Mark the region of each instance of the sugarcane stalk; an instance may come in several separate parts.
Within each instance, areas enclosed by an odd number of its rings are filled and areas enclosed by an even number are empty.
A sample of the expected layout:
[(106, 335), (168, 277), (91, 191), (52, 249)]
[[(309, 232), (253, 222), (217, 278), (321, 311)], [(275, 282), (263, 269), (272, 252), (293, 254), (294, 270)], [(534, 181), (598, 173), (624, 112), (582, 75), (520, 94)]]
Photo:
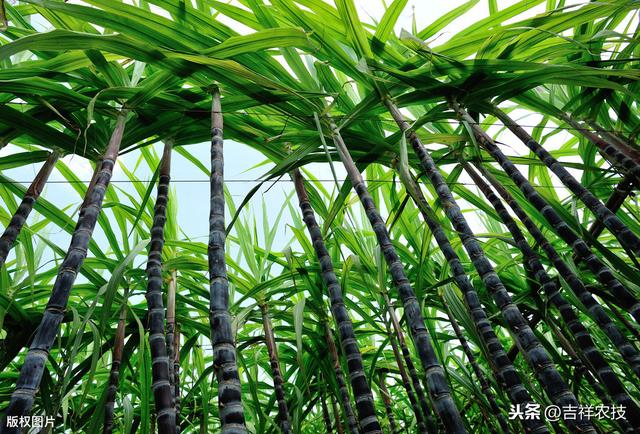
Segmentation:
[(79, 209), (79, 217), (83, 214), (87, 204), (91, 197), (90, 192), (94, 188), (101, 170), (102, 165), (103, 157), (101, 157), (96, 161), (96, 165), (92, 174), (92, 176), (87, 186), (86, 192), (81, 205)]
[(286, 399), (284, 388), (284, 380), (282, 376), (280, 366), (276, 343), (272, 324), (269, 315), (268, 305), (264, 302), (261, 302), (260, 305), (262, 316), (264, 335), (269, 357), (271, 371), (274, 384), (274, 388), (277, 404), (278, 402), (278, 416), (280, 429), (283, 434), (292, 434), (292, 429)]
[(110, 434), (113, 432), (114, 410), (117, 391), (119, 384), (121, 363), (124, 345), (127, 311), (127, 299), (128, 291), (126, 287), (120, 312), (112, 351), (112, 361), (110, 371), (108, 388), (104, 408), (104, 415), (103, 434)]
[(552, 226), (558, 234), (575, 252), (585, 263), (598, 279), (634, 317), (640, 323), (640, 303), (618, 280), (607, 266), (593, 253), (589, 247), (569, 226), (549, 204), (533, 187), (517, 168), (502, 152), (488, 135), (475, 123), (471, 124), (472, 119), (469, 115), (457, 102), (452, 100), (449, 105), (464, 121), (468, 122), (480, 144), (487, 150), (509, 176), (531, 204), (539, 211)]
[(27, 416), (30, 412), (45, 368), (45, 364), (60, 328), (73, 284), (87, 254), (87, 250), (113, 170), (119, 149), (126, 122), (126, 112), (121, 111), (118, 116), (114, 130), (105, 151), (100, 170), (94, 187), (87, 192), (85, 203), (81, 210), (67, 253), (59, 269), (47, 306), (24, 361), (17, 381), (16, 388), (12, 394), (0, 428), (0, 434), (18, 434), (21, 428), (7, 427), (6, 416)]
[(181, 430), (180, 423), (180, 411), (181, 407), (180, 386), (180, 328), (179, 324), (176, 324), (173, 344), (174, 350), (174, 358), (173, 362), (174, 368), (174, 397), (176, 417), (176, 428), (177, 434), (179, 434)]
[(583, 135), (588, 140), (596, 146), (607, 159), (611, 161), (612, 165), (617, 166), (624, 170), (627, 174), (633, 177), (636, 184), (640, 183), (640, 167), (637, 162), (629, 155), (629, 150), (625, 147), (621, 147), (617, 142), (605, 140), (590, 130), (584, 125), (570, 116), (563, 112), (559, 112), (558, 117)]
[(388, 311), (389, 315), (399, 346), (410, 376), (413, 388), (418, 398), (418, 401), (425, 420), (431, 422), (430, 425), (433, 424), (431, 413), (427, 400), (420, 382), (418, 374), (407, 346), (405, 338), (394, 308), (385, 290), (383, 295)]
[(513, 197), (483, 166), (475, 164), (482, 174), (510, 207), (525, 226), (536, 242), (544, 252), (565, 282), (586, 308), (592, 318), (614, 345), (623, 358), (630, 366), (636, 375), (640, 375), (640, 355), (614, 323), (600, 304), (594, 298), (580, 279), (564, 261), (524, 210), (520, 206)]
[(172, 146), (171, 142), (166, 142), (160, 164), (157, 197), (155, 205), (146, 273), (148, 279), (146, 296), (148, 309), (149, 335), (149, 342), (152, 360), (152, 386), (155, 404), (158, 434), (176, 434), (175, 408), (173, 406), (173, 393), (170, 381), (170, 363), (167, 353), (167, 346), (164, 323), (165, 319), (165, 312), (163, 304), (162, 252), (164, 245), (164, 230), (170, 178), (171, 150)]
[[(176, 311), (176, 298), (177, 274), (176, 270), (171, 270), (169, 278), (167, 288), (166, 328), (166, 342), (167, 354), (169, 362), (169, 380), (172, 396), (172, 407), (175, 407), (175, 377), (174, 366), (175, 354), (174, 350)], [(177, 420), (175, 425), (178, 425)]]
[(443, 298), (443, 305), (448, 318), (456, 336), (468, 360), (477, 379), (481, 386), (481, 389), (491, 408), (493, 414), (497, 416), (499, 424), (504, 434), (509, 434), (512, 432), (504, 416), (500, 410), (490, 386), (488, 380), (481, 369), (466, 339), (463, 334), (457, 321), (453, 315), (449, 306)]
[(348, 391), (340, 363), (338, 352), (333, 337), (333, 333), (329, 324), (325, 319), (325, 334), (328, 351), (331, 356), (332, 364), (339, 389), (342, 402), (351, 434), (359, 434), (358, 424), (354, 415), (350, 400)]
[[(631, 193), (633, 189), (632, 177), (627, 175), (622, 178), (616, 186), (604, 205), (614, 213), (619, 210), (626, 199)], [(603, 223), (599, 220), (594, 221), (589, 229), (589, 233), (592, 239), (597, 239), (604, 229)], [(574, 260), (577, 260), (577, 256), (574, 254)], [(588, 239), (584, 241), (590, 244)]]
[(624, 149), (624, 151), (629, 157), (633, 159), (636, 164), (640, 164), (640, 151), (637, 146), (633, 146), (631, 140), (620, 136), (614, 132), (605, 129), (593, 120), (586, 120), (586, 123), (593, 129), (605, 140), (609, 142), (614, 143), (621, 149)]
[[(452, 223), (482, 280), (492, 296), (510, 330), (523, 349), (528, 363), (534, 371), (542, 386), (554, 403), (559, 406), (573, 405), (578, 406), (578, 402), (565, 383), (547, 352), (535, 335), (517, 306), (512, 300), (505, 287), (487, 258), (455, 200), (449, 188), (431, 156), (394, 103), (390, 99), (385, 99), (385, 103), (396, 122), (411, 144), (423, 170), (429, 178), (435, 189), (448, 218)], [(569, 426), (576, 431), (595, 433), (589, 421), (584, 418), (580, 418), (575, 421), (567, 421)]]
[[(325, 427), (327, 434), (333, 434), (332, 424), (330, 418), (329, 412), (326, 403), (326, 398), (325, 400), (324, 397), (320, 399), (322, 412), (323, 421), (325, 425)], [(327, 394), (325, 389), (323, 394)]]
[(295, 187), (303, 217), (306, 226), (320, 266), (322, 280), (327, 289), (330, 301), (332, 315), (337, 325), (341, 346), (347, 362), (347, 367), (356, 405), (359, 425), (363, 434), (374, 433), (381, 433), (381, 428), (376, 416), (372, 392), (366, 377), (361, 353), (354, 332), (352, 322), (345, 305), (341, 286), (335, 274), (331, 258), (324, 242), (321, 230), (317, 222), (304, 185), (304, 180), (299, 170), (295, 169), (291, 175), (294, 181)]
[[(612, 403), (607, 394), (600, 381), (592, 375), (593, 366), (586, 367), (589, 363), (582, 352), (578, 352), (556, 323), (552, 317), (546, 316), (545, 321), (549, 328), (559, 342), (560, 346), (573, 361), (575, 365), (574, 374), (576, 378), (574, 381), (574, 387), (576, 395), (581, 383), (579, 376), (584, 377), (604, 405), (611, 406)], [(633, 428), (624, 420), (612, 421), (614, 423), (620, 422), (624, 427), (623, 432), (633, 432)]]
[[(495, 376), (502, 388), (506, 389), (510, 398), (513, 403), (525, 406), (533, 400), (522, 384), (517, 372), (504, 348), (492, 328), (486, 313), (480, 303), (479, 297), (471, 283), (462, 265), (459, 257), (453, 248), (434, 212), (407, 168), (401, 165), (398, 172), (407, 191), (416, 204), (448, 263), (451, 273), (463, 295), (463, 300), (473, 320), (479, 336), (489, 356), (490, 364)], [(543, 422), (531, 419), (522, 421), (527, 432), (548, 432)]]
[(583, 324), (569, 302), (562, 296), (560, 289), (546, 272), (538, 256), (530, 246), (516, 223), (493, 190), (469, 164), (463, 163), (464, 168), (483, 194), (489, 201), (509, 230), (517, 246), (521, 251), (536, 279), (549, 299), (557, 308), (562, 318), (593, 370), (614, 400), (627, 409), (628, 419), (635, 428), (640, 430), (640, 409), (629, 395), (624, 386), (597, 348), (587, 329)]
[(567, 188), (571, 191), (593, 212), (595, 217), (618, 239), (621, 245), (638, 256), (640, 256), (640, 238), (635, 235), (620, 219), (595, 196), (576, 179), (547, 151), (528, 133), (504, 112), (495, 108), (492, 113), (499, 119), (554, 173)]
[(392, 407), (391, 398), (390, 394), (385, 383), (385, 375), (380, 370), (379, 375), (379, 380), (380, 390), (385, 409), (386, 412), (390, 430), (392, 434), (397, 434), (398, 432), (396, 425)]
[(603, 299), (603, 301), (616, 318), (621, 322), (624, 326), (633, 336), (636, 341), (640, 341), (640, 333), (637, 327), (632, 324), (618, 309), (618, 308), (611, 303), (607, 299)]
[(2, 267), (6, 261), (9, 252), (14, 244), (34, 205), (43, 190), (59, 156), (59, 152), (55, 150), (51, 152), (26, 192), (20, 204), (11, 219), (5, 230), (0, 238), (0, 267)]
[(223, 122), (219, 88), (213, 89), (211, 118), (212, 124), (211, 160), (209, 233), (208, 254), (210, 286), (210, 311), (209, 315), (213, 350), (213, 364), (218, 384), (218, 403), (222, 434), (246, 434), (246, 429), (242, 401), (242, 393), (236, 358), (235, 341), (232, 330), (232, 322), (229, 310), (229, 294), (225, 255), (225, 242), (226, 238), (225, 219), (223, 129)]
[(337, 434), (344, 434), (344, 427), (342, 426), (342, 422), (340, 416), (340, 412), (337, 404), (333, 394), (331, 394), (330, 397), (331, 401), (335, 427)]
[(404, 272), (404, 268), (392, 243), (384, 221), (376, 207), (360, 174), (334, 122), (330, 119), (329, 124), (333, 140), (355, 191), (358, 195), (375, 233), (389, 270), (394, 284), (402, 301), (406, 318), (411, 331), (414, 343), (426, 376), (431, 400), (435, 410), (447, 431), (451, 433), (467, 433), (461, 416), (453, 401), (443, 370), (438, 361), (431, 342), (431, 337), (426, 327), (420, 306), (414, 291)]
[(388, 337), (392, 348), (403, 386), (407, 393), (414, 414), (416, 418), (416, 423), (419, 433), (427, 433), (423, 414), (417, 400), (407, 373), (403, 359), (396, 340), (395, 333), (392, 332), (388, 321), (385, 319), (384, 321)]

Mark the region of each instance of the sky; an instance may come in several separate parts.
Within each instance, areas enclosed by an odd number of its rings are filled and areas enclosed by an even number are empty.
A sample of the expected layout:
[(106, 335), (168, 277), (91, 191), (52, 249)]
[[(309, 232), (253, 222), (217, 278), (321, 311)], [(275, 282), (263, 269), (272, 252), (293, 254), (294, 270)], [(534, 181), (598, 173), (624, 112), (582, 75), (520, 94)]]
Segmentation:
[[(189, 238), (205, 242), (208, 235), (208, 206), (209, 186), (207, 176), (174, 151), (172, 165), (172, 185), (177, 194), (179, 225)], [(256, 180), (273, 166), (269, 164), (251, 169), (266, 159), (261, 154), (246, 145), (229, 140), (225, 140), (225, 176), (228, 188), (236, 204), (240, 203), (250, 189), (256, 185)], [(414, 16), (418, 28), (423, 28), (438, 17), (464, 3), (460, 0), (438, 1), (409, 1), (394, 30), (398, 33), (403, 29), (411, 29)], [(261, 221), (261, 201), (266, 202), (270, 221), (273, 222), (286, 198), (293, 190), (291, 183), (284, 179), (269, 188), (263, 187), (253, 200), (251, 208), (259, 213), (257, 220)], [(75, 209), (82, 199), (65, 182), (60, 172), (54, 171), (42, 196), (62, 208), (69, 206)], [(458, 31), (488, 15), (488, 1), (481, 0), (473, 9), (447, 27), (445, 31), (437, 36), (438, 44), (445, 41)], [(131, 170), (139, 157), (139, 152), (131, 152), (120, 158), (114, 172), (113, 185), (126, 191), (133, 191), (120, 165), (124, 165)], [(385, 10), (384, 2), (376, 0), (355, 0), (361, 19), (371, 22), (379, 21)], [(79, 156), (67, 156), (62, 160), (70, 166), (80, 179), (87, 181), (91, 178), (92, 170), (88, 162)], [(41, 165), (35, 164), (8, 171), (4, 174), (16, 180), (30, 182)], [(283, 249), (292, 234), (287, 228), (290, 218), (286, 212), (279, 228), (274, 250)], [(188, 146), (189, 151), (198, 157), (205, 165), (209, 165), (210, 144), (206, 142)], [(328, 190), (334, 185), (328, 164), (313, 164), (309, 168), (319, 179), (326, 179)], [(527, 155), (528, 150), (507, 132), (501, 139), (511, 144), (506, 152), (511, 155)], [(61, 246), (68, 244), (69, 235), (51, 226), (50, 239)], [(141, 179), (151, 179), (151, 172), (142, 164), (135, 174)], [(468, 214), (472, 228), (482, 231), (482, 224), (476, 215)], [(19, 151), (15, 146), (9, 145), (0, 151), (0, 157)], [(548, 145), (551, 151), (562, 142), (563, 134), (555, 137)], [(517, 2), (509, 0), (498, 0), (498, 5), (501, 10)], [(236, 23), (226, 18), (226, 23), (240, 32), (247, 32)], [(94, 237), (102, 244), (106, 240), (98, 227)], [(344, 179), (345, 173), (340, 164), (335, 164), (339, 179)], [(538, 1), (539, 5), (533, 11), (544, 12), (545, 2)], [(41, 218), (34, 211), (29, 219), (30, 223)], [(527, 118), (528, 124), (536, 124), (537, 118)], [(161, 152), (160, 145), (155, 145), (157, 153)], [(470, 182), (469, 178), (463, 178), (461, 182)], [(521, 19), (526, 15), (521, 15), (516, 19)]]

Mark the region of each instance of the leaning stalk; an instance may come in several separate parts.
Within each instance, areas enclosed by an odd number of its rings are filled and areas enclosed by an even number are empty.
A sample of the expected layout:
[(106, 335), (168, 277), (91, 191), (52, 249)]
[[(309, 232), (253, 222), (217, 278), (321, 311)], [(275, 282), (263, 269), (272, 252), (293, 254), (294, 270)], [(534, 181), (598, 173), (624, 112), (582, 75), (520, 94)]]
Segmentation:
[(527, 147), (533, 151), (544, 164), (556, 175), (567, 188), (571, 191), (593, 212), (595, 216), (619, 241), (621, 245), (638, 256), (640, 256), (640, 238), (635, 235), (617, 216), (575, 178), (547, 151), (538, 143), (520, 126), (504, 112), (496, 108), (493, 112), (497, 118), (501, 120)]
[(9, 252), (15, 242), (33, 207), (45, 186), (59, 156), (58, 151), (52, 151), (49, 156), (25, 193), (21, 202), (6, 228), (0, 239), (0, 268), (5, 263)]
[[(398, 126), (407, 137), (421, 163), (421, 167), (429, 178), (435, 189), (448, 218), (452, 223), (482, 280), (500, 310), (507, 325), (523, 350), (528, 362), (553, 402), (559, 406), (570, 405), (578, 406), (578, 401), (568, 388), (555, 366), (551, 358), (536, 336), (517, 306), (512, 300), (506, 289), (481, 247), (455, 200), (447, 184), (429, 153), (393, 102), (386, 98), (385, 102)], [(573, 429), (591, 433), (595, 432), (588, 420), (582, 418), (576, 421), (567, 421)]]
[(268, 352), (275, 394), (278, 405), (278, 416), (281, 432), (284, 434), (292, 434), (292, 429), (284, 389), (284, 380), (281, 373), (280, 365), (274, 333), (268, 310), (268, 306), (264, 301), (260, 305), (262, 316), (263, 327), (265, 336), (265, 340)]
[(463, 164), (464, 168), (484, 195), (492, 205), (512, 235), (516, 244), (521, 251), (536, 279), (549, 299), (557, 308), (580, 349), (595, 372), (611, 396), (619, 405), (623, 405), (627, 410), (629, 422), (636, 428), (640, 430), (640, 409), (628, 394), (623, 385), (605, 359), (597, 349), (587, 329), (582, 323), (570, 304), (562, 295), (559, 287), (546, 272), (538, 256), (529, 245), (514, 219), (510, 215), (498, 197), (489, 186), (469, 164)]
[(296, 169), (292, 173), (297, 194), (304, 221), (310, 236), (320, 266), (322, 280), (327, 289), (330, 301), (331, 310), (339, 332), (340, 342), (345, 357), (348, 361), (347, 365), (350, 380), (356, 403), (356, 408), (358, 415), (360, 428), (363, 434), (374, 433), (381, 433), (381, 428), (376, 416), (372, 392), (366, 377), (362, 357), (355, 335), (352, 322), (345, 305), (340, 284), (335, 274), (329, 253), (325, 245), (321, 230), (316, 220), (315, 215), (309, 201), (301, 172)]
[[(451, 272), (463, 295), (463, 299), (467, 308), (470, 313), (481, 340), (488, 353), (494, 374), (500, 385), (507, 391), (512, 403), (523, 405), (532, 402), (531, 396), (522, 384), (516, 370), (494, 331), (479, 298), (466, 273), (442, 226), (439, 222), (433, 210), (424, 196), (418, 185), (409, 172), (401, 167), (399, 171), (401, 179), (407, 190), (414, 200), (448, 263)], [(532, 432), (548, 432), (543, 422), (531, 419), (523, 421), (526, 430)]]
[(384, 292), (383, 295), (395, 333), (403, 357), (412, 382), (413, 388), (418, 398), (423, 415), (426, 421), (433, 423), (431, 415), (431, 411), (428, 405), (426, 397), (419, 379), (418, 374), (407, 346), (405, 338), (394, 308), (386, 292)]
[(537, 209), (554, 228), (558, 234), (575, 252), (585, 263), (595, 275), (599, 282), (603, 284), (634, 317), (640, 323), (640, 303), (618, 280), (607, 266), (593, 253), (589, 247), (569, 226), (539, 193), (533, 187), (517, 168), (495, 144), (493, 140), (478, 126), (464, 109), (455, 101), (450, 102), (451, 107), (472, 129), (478, 141), (492, 156), (509, 176), (531, 204)]
[[(633, 188), (632, 176), (624, 176), (616, 186), (614, 190), (607, 200), (605, 206), (613, 212), (617, 212), (631, 192)], [(604, 224), (599, 220), (594, 221), (589, 229), (589, 234), (593, 239), (597, 239), (604, 229)]]
[(629, 154), (629, 150), (625, 147), (620, 146), (616, 141), (607, 141), (591, 131), (585, 126), (565, 113), (561, 112), (557, 116), (579, 132), (599, 149), (603, 155), (615, 165), (624, 170), (628, 175), (633, 177), (636, 183), (640, 183), (640, 167), (637, 161), (634, 161)]
[(431, 342), (431, 338), (425, 324), (420, 305), (413, 289), (404, 272), (404, 268), (392, 243), (384, 221), (376, 207), (350, 154), (334, 122), (330, 120), (330, 128), (334, 143), (350, 179), (354, 189), (358, 195), (374, 231), (401, 300), (414, 343), (425, 373), (433, 407), (447, 430), (451, 433), (466, 433), (462, 418), (453, 401), (443, 370), (438, 361)]
[(458, 323), (445, 300), (443, 298), (443, 305), (448, 318), (456, 336), (468, 360), (477, 379), (481, 386), (481, 389), (490, 405), (493, 414), (497, 416), (499, 424), (504, 434), (510, 434), (511, 430), (495, 399), (494, 395), (487, 379), (480, 367), (467, 341), (462, 332)]
[[(427, 200), (409, 171), (404, 146), (401, 150), (401, 163), (398, 167), (398, 172), (405, 187), (417, 206), (446, 260), (453, 276), (463, 295), (463, 299), (472, 318), (479, 336), (488, 353), (495, 376), (501, 386), (506, 389), (512, 402), (523, 405), (531, 402), (531, 397), (520, 381), (516, 370), (492, 328), (486, 313), (480, 303), (480, 299), (472, 285), (457, 254)], [(541, 432), (546, 432), (546, 427), (542, 422), (527, 419), (524, 423), (526, 431)]]
[(520, 206), (509, 192), (481, 165), (476, 166), (499, 194), (511, 208), (544, 252), (565, 282), (586, 308), (595, 322), (614, 345), (625, 361), (630, 365), (636, 376), (640, 376), (640, 355), (614, 323), (600, 304), (594, 298), (584, 285), (580, 279), (564, 261), (524, 210)]
[(242, 393), (236, 358), (235, 341), (232, 330), (232, 322), (229, 310), (229, 294), (225, 255), (225, 242), (226, 238), (225, 219), (223, 135), (223, 121), (219, 89), (213, 90), (212, 103), (212, 140), (211, 149), (210, 206), (208, 256), (210, 283), (210, 321), (213, 350), (213, 362), (218, 384), (218, 403), (222, 434), (246, 434), (246, 429), (242, 401)]
[[(122, 111), (118, 116), (114, 130), (106, 149), (94, 187), (87, 192), (85, 203), (80, 212), (77, 225), (72, 236), (68, 251), (60, 267), (46, 308), (39, 326), (30, 346), (17, 381), (16, 388), (11, 397), (4, 416), (27, 416), (30, 412), (42, 377), (46, 362), (60, 328), (73, 284), (87, 254), (87, 250), (113, 170), (122, 138), (126, 121), (126, 112)], [(8, 428), (4, 419), (0, 426), (0, 433), (18, 434), (21, 428)]]
[[(416, 423), (419, 433), (427, 433), (427, 430), (425, 426), (424, 417), (413, 390), (402, 357), (401, 353), (398, 347), (394, 332), (393, 334), (386, 318), (384, 320), (387, 333), (394, 355), (403, 386), (407, 393), (411, 406), (416, 417)], [(434, 423), (429, 427), (433, 429)]]

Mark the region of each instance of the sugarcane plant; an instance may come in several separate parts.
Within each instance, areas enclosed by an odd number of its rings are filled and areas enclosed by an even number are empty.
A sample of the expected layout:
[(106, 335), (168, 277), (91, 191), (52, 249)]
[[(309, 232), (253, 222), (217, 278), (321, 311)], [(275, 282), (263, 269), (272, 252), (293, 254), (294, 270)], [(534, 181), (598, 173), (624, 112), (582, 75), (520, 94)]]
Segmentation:
[(458, 433), (635, 432), (640, 430), (640, 272), (639, 143), (638, 0), (569, 4), (559, 0), (469, 1), (456, 5), (406, 1), (306, 0), (191, 1), (17, 0), (0, 4), (0, 432), (247, 433)]
[(344, 303), (341, 287), (334, 272), (331, 258), (325, 246), (321, 231), (310, 203), (304, 184), (304, 180), (300, 171), (296, 169), (292, 174), (301, 211), (318, 260), (320, 264), (322, 279), (328, 290), (332, 313), (340, 333), (340, 342), (347, 361), (348, 370), (359, 418), (358, 424), (363, 433), (380, 432), (380, 425), (376, 416), (372, 392), (365, 375), (362, 359), (349, 314)]
[(593, 369), (612, 398), (625, 407), (629, 413), (628, 419), (634, 429), (639, 429), (638, 424), (640, 420), (640, 410), (636, 404), (630, 397), (622, 384), (606, 361), (602, 354), (598, 351), (587, 329), (581, 322), (569, 303), (562, 295), (559, 288), (546, 272), (538, 256), (532, 249), (517, 225), (497, 196), (488, 185), (471, 166), (465, 163), (464, 168), (485, 196), (496, 210), (509, 230), (538, 282), (550, 301), (555, 305), (574, 338), (585, 358)]
[(274, 388), (278, 405), (278, 414), (281, 433), (288, 434), (292, 432), (290, 418), (284, 390), (284, 381), (282, 377), (275, 337), (273, 327), (269, 315), (268, 305), (263, 301), (260, 306), (265, 337), (265, 341), (269, 355), (269, 361), (274, 384)]
[(55, 151), (51, 152), (33, 181), (27, 190), (20, 204), (0, 238), (0, 267), (5, 264), (9, 252), (16, 240), (32, 209), (34, 204), (42, 192), (59, 156), (59, 152)]
[(80, 211), (77, 224), (64, 260), (61, 264), (44, 313), (24, 361), (8, 406), (5, 412), (4, 420), (0, 432), (12, 433), (19, 432), (19, 427), (11, 427), (6, 423), (7, 417), (29, 415), (45, 369), (45, 362), (53, 345), (64, 315), (72, 286), (86, 256), (88, 247), (114, 167), (126, 123), (127, 115), (126, 111), (122, 111), (117, 117), (114, 129), (101, 161), (100, 170), (97, 175), (95, 185), (87, 191), (85, 203)]
[(120, 311), (116, 332), (114, 339), (108, 388), (105, 401), (103, 434), (112, 434), (114, 426), (114, 410), (120, 379), (120, 372), (126, 332), (127, 308), (127, 301), (128, 289), (125, 288), (122, 305)]
[(165, 313), (162, 290), (163, 286), (162, 261), (162, 253), (164, 245), (164, 231), (170, 178), (171, 156), (172, 143), (168, 141), (165, 145), (159, 169), (159, 177), (157, 197), (155, 202), (150, 244), (146, 272), (148, 282), (146, 296), (148, 307), (149, 337), (153, 368), (153, 382), (152, 387), (154, 396), (158, 433), (176, 433), (175, 407), (173, 403), (173, 393), (170, 375), (172, 362), (167, 353), (167, 340), (165, 332)]
[(211, 158), (209, 239), (208, 248), (210, 291), (210, 322), (214, 359), (213, 363), (218, 383), (219, 408), (222, 431), (229, 434), (246, 432), (242, 404), (242, 394), (236, 361), (235, 339), (233, 335), (228, 307), (229, 303), (229, 296), (225, 254), (225, 202), (223, 190), (224, 186), (223, 123), (222, 109), (219, 88), (214, 88), (212, 95), (211, 120)]

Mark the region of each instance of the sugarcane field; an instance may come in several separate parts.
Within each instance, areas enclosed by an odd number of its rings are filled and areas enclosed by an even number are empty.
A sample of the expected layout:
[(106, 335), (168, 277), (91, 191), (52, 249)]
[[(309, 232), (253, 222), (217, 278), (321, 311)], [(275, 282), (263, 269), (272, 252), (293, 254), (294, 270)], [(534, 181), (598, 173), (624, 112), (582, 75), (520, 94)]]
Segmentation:
[(640, 434), (640, 0), (0, 0), (0, 434), (553, 434)]

